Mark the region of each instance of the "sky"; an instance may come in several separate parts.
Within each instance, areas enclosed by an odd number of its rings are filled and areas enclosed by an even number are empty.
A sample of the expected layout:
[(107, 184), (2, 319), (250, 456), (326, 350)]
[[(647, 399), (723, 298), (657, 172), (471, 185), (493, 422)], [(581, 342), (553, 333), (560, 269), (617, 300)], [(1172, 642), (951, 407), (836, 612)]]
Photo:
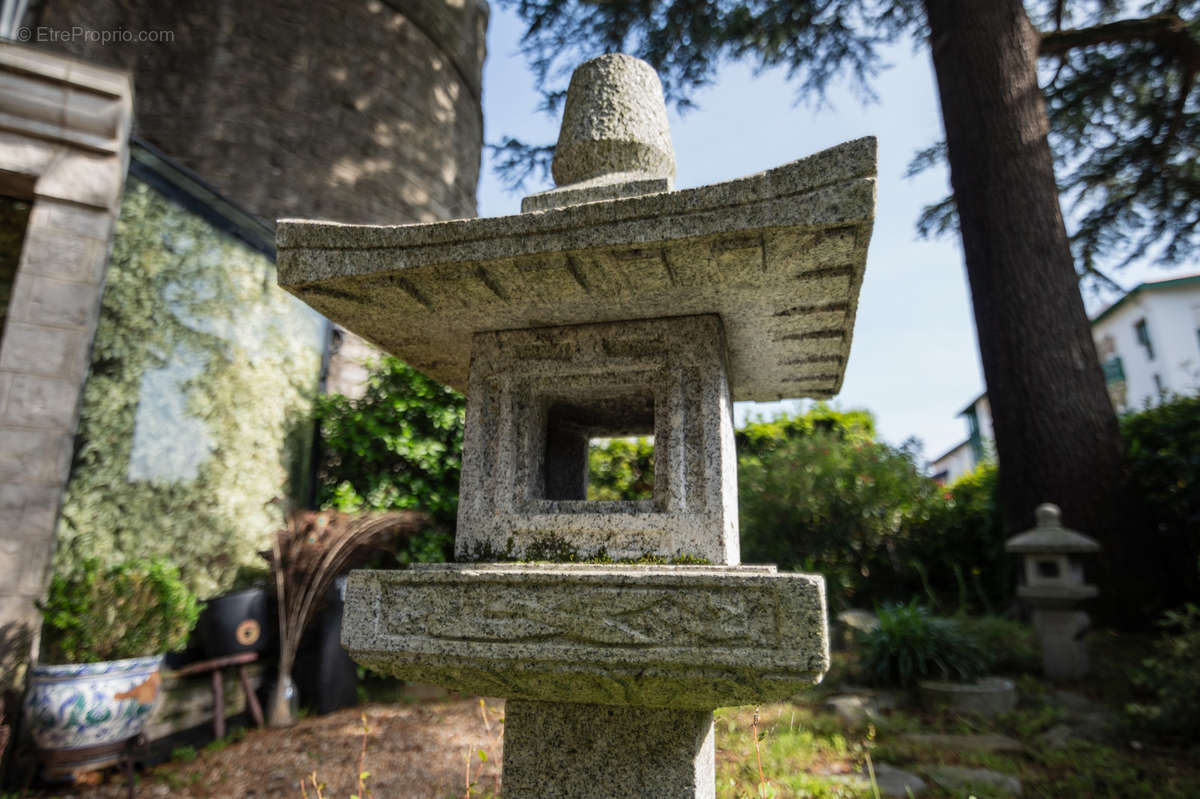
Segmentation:
[[(833, 403), (843, 408), (866, 408), (874, 413), (881, 438), (897, 446), (914, 435), (923, 443), (925, 457), (932, 460), (966, 438), (966, 424), (958, 415), (984, 388), (960, 244), (955, 236), (934, 240), (919, 240), (914, 225), (922, 206), (938, 201), (950, 191), (945, 169), (931, 169), (915, 179), (903, 178), (912, 154), (943, 137), (928, 52), (903, 44), (885, 51), (889, 68), (872, 83), (879, 101), (865, 106), (845, 85), (834, 87), (824, 108), (798, 103), (782, 69), (758, 74), (740, 64), (725, 64), (715, 83), (692, 97), (699, 107), (681, 115), (668, 108), (677, 168), (676, 189), (721, 182), (772, 168), (860, 136), (875, 135), (879, 141), (878, 196), (875, 222), (843, 388)], [(560, 121), (536, 110), (540, 100), (533, 77), (517, 47), (524, 26), (510, 11), (492, 4), (483, 94), (485, 141), (495, 142), (509, 135), (537, 145), (555, 142)], [(551, 187), (531, 180), (522, 191), (509, 193), (495, 174), (485, 153), (478, 196), (480, 217), (519, 213), (520, 197)], [(737, 403), (736, 422), (758, 415), (771, 416), (798, 403)], [(1116, 276), (1126, 288), (1171, 274), (1162, 270), (1133, 266)]]

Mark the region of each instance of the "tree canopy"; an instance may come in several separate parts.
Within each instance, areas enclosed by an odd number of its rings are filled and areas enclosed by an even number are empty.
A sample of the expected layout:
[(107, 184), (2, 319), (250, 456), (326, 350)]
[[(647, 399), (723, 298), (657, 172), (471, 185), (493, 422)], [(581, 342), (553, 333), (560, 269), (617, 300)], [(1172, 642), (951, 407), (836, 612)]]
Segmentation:
[[(1200, 69), (1200, 2), (1156, 0), (1135, 4), (1113, 0), (1032, 0), (1024, 4), (1040, 32), (1040, 65), (1059, 183), (1072, 211), (1072, 245), (1080, 273), (1105, 281), (1105, 268), (1146, 256), (1170, 266), (1200, 255), (1200, 94), (1195, 77)], [(832, 83), (841, 77), (863, 100), (873, 100), (872, 79), (885, 67), (883, 47), (907, 39), (924, 42), (929, 32), (921, 4), (907, 0), (665, 0), (596, 3), (585, 0), (500, 0), (502, 5), (514, 8), (528, 27), (521, 43), (544, 93), (544, 109), (555, 111), (565, 96), (565, 81), (576, 64), (601, 52), (627, 52), (647, 60), (659, 71), (668, 101), (685, 110), (696, 90), (713, 81), (722, 62), (742, 59), (761, 69), (783, 67), (794, 84), (798, 100), (824, 102)], [(547, 175), (554, 147), (505, 138), (490, 147), (501, 175), (516, 187), (537, 170)], [(924, 210), (916, 223), (924, 236), (952, 231), (958, 226), (952, 196)], [(912, 175), (945, 159), (945, 142), (935, 142), (915, 155), (909, 170)]]
[(347, 512), (419, 509), (429, 515), (433, 528), (407, 540), (397, 556), (400, 561), (448, 559), (453, 550), (452, 534), (456, 523), (465, 409), (463, 396), (423, 375), (397, 359), (388, 355), (372, 365), (367, 388), (362, 397), (352, 398), (337, 394), (318, 397), (314, 412), (320, 425), (321, 459), (318, 505)]
[[(1079, 289), (1078, 273), (1098, 274), (1097, 264), (1147, 257), (1173, 264), (1196, 254), (1200, 203), (1196, 74), (1200, 67), (1200, 0), (1145, 0), (1136, 6), (1116, 0), (921, 0), (510, 0), (528, 27), (522, 45), (544, 89), (547, 110), (558, 107), (569, 70), (588, 57), (618, 50), (642, 57), (659, 71), (668, 100), (680, 106), (729, 59), (786, 69), (800, 97), (822, 101), (835, 78), (842, 78), (868, 99), (887, 45), (911, 38), (930, 47), (947, 143), (920, 154), (916, 167), (946, 155), (954, 197), (921, 219), (927, 229), (948, 229), (956, 217), (971, 291), (981, 359), (991, 401), (999, 460), (998, 495), (1007, 530), (1014, 532), (1031, 525), (1033, 508), (1042, 501), (1057, 501), (1068, 524), (1091, 531), (1105, 545), (1100, 566), (1108, 619), (1135, 625), (1131, 600), (1154, 581), (1155, 563), (1172, 554), (1150, 551), (1120, 522), (1121, 442)], [(507, 139), (492, 147), (501, 173), (516, 181), (547, 160), (553, 149)], [(1059, 196), (1073, 203), (1069, 239)]]

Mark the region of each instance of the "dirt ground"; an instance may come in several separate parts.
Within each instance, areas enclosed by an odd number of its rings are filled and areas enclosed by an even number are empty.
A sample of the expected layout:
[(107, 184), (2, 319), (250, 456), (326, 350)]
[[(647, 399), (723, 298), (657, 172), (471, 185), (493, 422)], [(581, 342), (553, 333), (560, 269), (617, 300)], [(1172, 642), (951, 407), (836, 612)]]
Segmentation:
[[(371, 704), (320, 717), (307, 718), (288, 730), (250, 730), (242, 740), (222, 747), (220, 742), (199, 751), (191, 762), (172, 761), (142, 773), (134, 795), (140, 799), (152, 797), (253, 797), (267, 799), (323, 796), (327, 799), (344, 799), (358, 792), (357, 777), (363, 749), (363, 716), (367, 727), (365, 760), (366, 788), (379, 799), (440, 799), (465, 796), (470, 779), (473, 797), (498, 793), (502, 749), (501, 736), (503, 701), (454, 698), (405, 704)], [(110, 775), (104, 783), (30, 794), (42, 798), (113, 799), (127, 796), (123, 779)], [(314, 772), (324, 790), (318, 795), (309, 779)]]

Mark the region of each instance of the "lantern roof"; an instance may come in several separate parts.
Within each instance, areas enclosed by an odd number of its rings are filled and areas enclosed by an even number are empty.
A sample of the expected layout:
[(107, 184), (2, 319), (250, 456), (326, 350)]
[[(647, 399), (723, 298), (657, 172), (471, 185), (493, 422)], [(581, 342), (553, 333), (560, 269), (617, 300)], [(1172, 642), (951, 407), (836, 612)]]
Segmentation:
[(1053, 503), (1043, 503), (1035, 510), (1036, 520), (1035, 527), (1006, 541), (1005, 547), (1008, 552), (1022, 554), (1077, 554), (1094, 553), (1100, 549), (1099, 542), (1078, 532), (1061, 526), (1061, 510)]

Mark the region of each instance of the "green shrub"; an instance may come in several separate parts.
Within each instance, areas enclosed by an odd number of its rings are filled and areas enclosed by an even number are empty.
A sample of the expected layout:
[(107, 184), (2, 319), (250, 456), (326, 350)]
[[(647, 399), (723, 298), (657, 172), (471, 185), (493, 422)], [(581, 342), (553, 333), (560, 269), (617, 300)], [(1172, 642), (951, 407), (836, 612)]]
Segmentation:
[(1181, 736), (1195, 741), (1200, 738), (1200, 607), (1189, 603), (1183, 607), (1166, 613), (1158, 623), (1165, 635), (1156, 643), (1154, 655), (1143, 661), (1141, 669), (1133, 675), (1134, 683), (1156, 695), (1156, 701), (1151, 705), (1139, 704), (1129, 705), (1128, 711), (1135, 721), (1165, 734)]
[(348, 512), (414, 509), (430, 514), (434, 527), (407, 540), (397, 557), (400, 562), (445, 560), (451, 557), (458, 499), (465, 406), (464, 397), (390, 356), (371, 367), (367, 389), (362, 397), (355, 400), (338, 394), (319, 398), (316, 413), (320, 424), (323, 460), (320, 471), (319, 500), (321, 507)]
[(842, 410), (819, 401), (802, 413), (793, 415), (781, 414), (771, 419), (759, 418), (747, 421), (746, 425), (734, 433), (739, 457), (763, 457), (778, 448), (782, 442), (816, 434), (829, 434), (851, 442), (874, 442), (876, 433), (874, 417), (870, 411), (863, 409)]
[(1138, 542), (1131, 550), (1154, 561), (1154, 571), (1162, 577), (1156, 581), (1157, 595), (1152, 597), (1156, 604), (1138, 609), (1138, 613), (1147, 620), (1157, 618), (1164, 610), (1200, 600), (1200, 571), (1196, 567), (1200, 557), (1200, 396), (1175, 398), (1159, 406), (1124, 416), (1120, 421), (1125, 447), (1125, 482), (1130, 503), (1126, 518), (1128, 540)]
[(195, 761), (198, 756), (196, 749), (189, 745), (174, 748), (171, 753), (171, 760), (176, 762), (187, 763)]
[(201, 609), (196, 597), (184, 586), (177, 568), (161, 559), (135, 559), (104, 569), (96, 558), (82, 562), (79, 570), (70, 574), (56, 574), (51, 582), (47, 599), (43, 605), (44, 625), (41, 661), (51, 663), (95, 662), (158, 654), (184, 646)]
[(830, 419), (828, 409), (818, 406), (816, 419), (784, 419), (769, 423), (753, 423), (739, 434), (739, 494), (742, 558), (748, 562), (774, 563), (785, 569), (801, 569), (825, 575), (830, 605), (834, 609), (911, 596), (910, 584), (920, 583), (906, 573), (907, 531), (938, 494), (940, 487), (919, 472), (917, 451), (913, 447), (897, 448), (870, 440), (869, 413), (856, 421)]
[(654, 443), (650, 438), (641, 437), (634, 439), (613, 438), (601, 446), (591, 447), (589, 451), (588, 500), (643, 500), (653, 498), (654, 480)]
[(904, 540), (903, 557), (905, 562), (904, 587), (912, 594), (921, 594), (930, 607), (941, 612), (962, 614), (975, 613), (992, 614), (1011, 603), (1016, 585), (1016, 561), (1003, 549), (1006, 537), (996, 498), (997, 468), (994, 463), (985, 463), (927, 499), (921, 513), (913, 514)]
[(1031, 625), (996, 616), (961, 616), (953, 618), (953, 625), (983, 653), (988, 672), (1006, 672), (1041, 673), (1041, 656), (1035, 633)]
[(921, 679), (969, 681), (982, 677), (986, 669), (986, 656), (974, 642), (957, 628), (952, 620), (932, 617), (925, 608), (913, 601), (905, 605), (888, 605), (878, 610), (879, 625), (864, 636), (861, 665), (865, 676), (871, 683), (911, 688)]

